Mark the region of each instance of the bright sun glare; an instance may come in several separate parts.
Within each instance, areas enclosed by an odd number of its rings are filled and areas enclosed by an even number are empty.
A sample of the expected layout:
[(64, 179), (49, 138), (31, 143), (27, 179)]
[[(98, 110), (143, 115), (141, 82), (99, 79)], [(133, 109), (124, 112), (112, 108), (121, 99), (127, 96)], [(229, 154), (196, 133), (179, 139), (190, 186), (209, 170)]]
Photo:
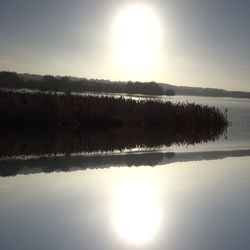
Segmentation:
[(116, 202), (114, 214), (114, 224), (117, 231), (123, 239), (131, 243), (136, 244), (142, 244), (152, 239), (156, 232), (159, 226), (160, 220), (160, 209), (159, 202), (156, 197), (156, 193), (150, 183), (136, 179), (138, 180), (129, 180), (123, 184), (119, 190), (118, 195)]
[(115, 20), (114, 29), (114, 35), (115, 45), (118, 57), (120, 62), (123, 67), (131, 71), (146, 71), (155, 61), (160, 48), (161, 37), (161, 33), (160, 22), (158, 18), (154, 12), (150, 7), (140, 4), (129, 6), (119, 13)]

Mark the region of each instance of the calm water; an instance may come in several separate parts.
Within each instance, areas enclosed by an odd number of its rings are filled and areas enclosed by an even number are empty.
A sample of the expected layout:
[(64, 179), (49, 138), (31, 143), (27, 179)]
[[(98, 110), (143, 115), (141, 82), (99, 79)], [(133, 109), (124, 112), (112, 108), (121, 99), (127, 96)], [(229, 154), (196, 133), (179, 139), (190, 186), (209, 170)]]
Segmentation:
[[(66, 250), (71, 249), (132, 249), (211, 250), (233, 250), (250, 249), (250, 105), (250, 101), (246, 100), (210, 98), (172, 97), (172, 101), (187, 100), (228, 109), (229, 120), (231, 124), (227, 133), (227, 140), (224, 135), (219, 141), (187, 147), (174, 145), (170, 148), (158, 149), (136, 152), (82, 156), (62, 156), (46, 158), (11, 159), (7, 161), (0, 161), (0, 169), (15, 168), (13, 176), (0, 177), (0, 249), (21, 249), (25, 250), (36, 249)], [(54, 169), (58, 172), (46, 173)]]

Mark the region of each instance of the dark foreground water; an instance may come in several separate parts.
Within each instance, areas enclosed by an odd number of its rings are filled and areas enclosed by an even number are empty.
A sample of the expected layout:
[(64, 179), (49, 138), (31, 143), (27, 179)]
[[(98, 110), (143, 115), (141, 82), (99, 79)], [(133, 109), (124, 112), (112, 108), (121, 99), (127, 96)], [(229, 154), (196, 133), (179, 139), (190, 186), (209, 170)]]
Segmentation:
[(223, 136), (218, 141), (186, 146), (174, 145), (170, 147), (101, 154), (79, 155), (57, 155), (48, 157), (31, 155), (23, 157), (12, 157), (0, 160), (0, 249), (21, 249), (25, 250), (36, 249), (66, 250), (71, 249), (132, 249), (211, 250), (241, 250), (250, 249), (250, 111), (250, 102), (246, 100), (203, 98), (196, 98), (195, 102), (218, 106), (222, 109), (227, 108), (231, 125), (228, 130), (227, 137)]

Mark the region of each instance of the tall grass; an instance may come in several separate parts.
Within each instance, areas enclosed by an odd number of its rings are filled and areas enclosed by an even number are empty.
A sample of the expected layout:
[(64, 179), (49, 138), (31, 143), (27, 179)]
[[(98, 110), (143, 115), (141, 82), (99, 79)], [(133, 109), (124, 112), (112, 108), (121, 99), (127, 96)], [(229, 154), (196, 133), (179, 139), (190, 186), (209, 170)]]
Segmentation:
[(80, 96), (67, 94), (63, 95), (42, 93), (21, 93), (0, 91), (0, 127), (21, 130), (25, 128), (45, 130), (54, 129), (68, 129), (73, 130), (113, 128), (118, 127), (150, 128), (154, 127), (172, 130), (178, 133), (178, 131), (188, 131), (192, 133), (201, 129), (221, 128), (226, 127), (228, 123), (226, 115), (216, 108), (189, 103), (180, 103), (174, 104), (170, 102), (161, 102), (153, 100), (144, 100), (140, 101), (129, 99), (109, 97)]

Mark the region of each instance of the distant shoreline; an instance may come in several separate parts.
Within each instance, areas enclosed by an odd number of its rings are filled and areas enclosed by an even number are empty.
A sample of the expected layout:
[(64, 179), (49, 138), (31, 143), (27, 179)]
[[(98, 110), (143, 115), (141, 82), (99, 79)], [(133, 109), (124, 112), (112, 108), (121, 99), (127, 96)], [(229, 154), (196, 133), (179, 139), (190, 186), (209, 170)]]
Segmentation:
[(25, 89), (54, 92), (65, 92), (84, 93), (88, 92), (95, 93), (107, 93), (126, 95), (142, 95), (159, 97), (160, 96), (192, 96), (230, 98), (250, 99), (250, 92), (238, 91), (228, 91), (223, 89), (195, 87), (179, 86), (163, 83), (158, 83), (153, 81), (149, 82), (127, 81), (113, 81), (101, 79), (90, 79), (73, 77), (69, 76), (65, 77), (47, 75), (23, 74), (19, 74), (15, 72), (8, 72), (2, 71), (0, 74), (0, 88), (15, 89)]
[[(239, 97), (221, 96), (212, 96), (192, 95), (176, 95), (172, 96), (162, 95), (155, 95), (135, 94), (122, 93), (116, 92), (118, 93), (108, 92), (71, 92), (69, 93), (73, 95), (88, 96), (104, 96), (117, 97), (117, 98), (121, 97), (121, 96), (126, 98), (135, 97), (149, 99), (157, 99), (161, 100), (162, 98), (166, 98), (170, 100), (174, 100), (178, 98), (186, 97), (203, 98), (218, 98), (236, 100), (243, 100), (250, 101), (250, 97), (248, 98)], [(0, 88), (0, 91), (11, 91), (21, 93), (39, 93), (54, 94), (54, 93), (63, 95), (66, 93), (64, 92), (60, 91), (54, 92), (56, 91), (47, 91), (45, 92), (41, 90), (36, 90), (25, 88), (16, 89), (6, 88)]]

